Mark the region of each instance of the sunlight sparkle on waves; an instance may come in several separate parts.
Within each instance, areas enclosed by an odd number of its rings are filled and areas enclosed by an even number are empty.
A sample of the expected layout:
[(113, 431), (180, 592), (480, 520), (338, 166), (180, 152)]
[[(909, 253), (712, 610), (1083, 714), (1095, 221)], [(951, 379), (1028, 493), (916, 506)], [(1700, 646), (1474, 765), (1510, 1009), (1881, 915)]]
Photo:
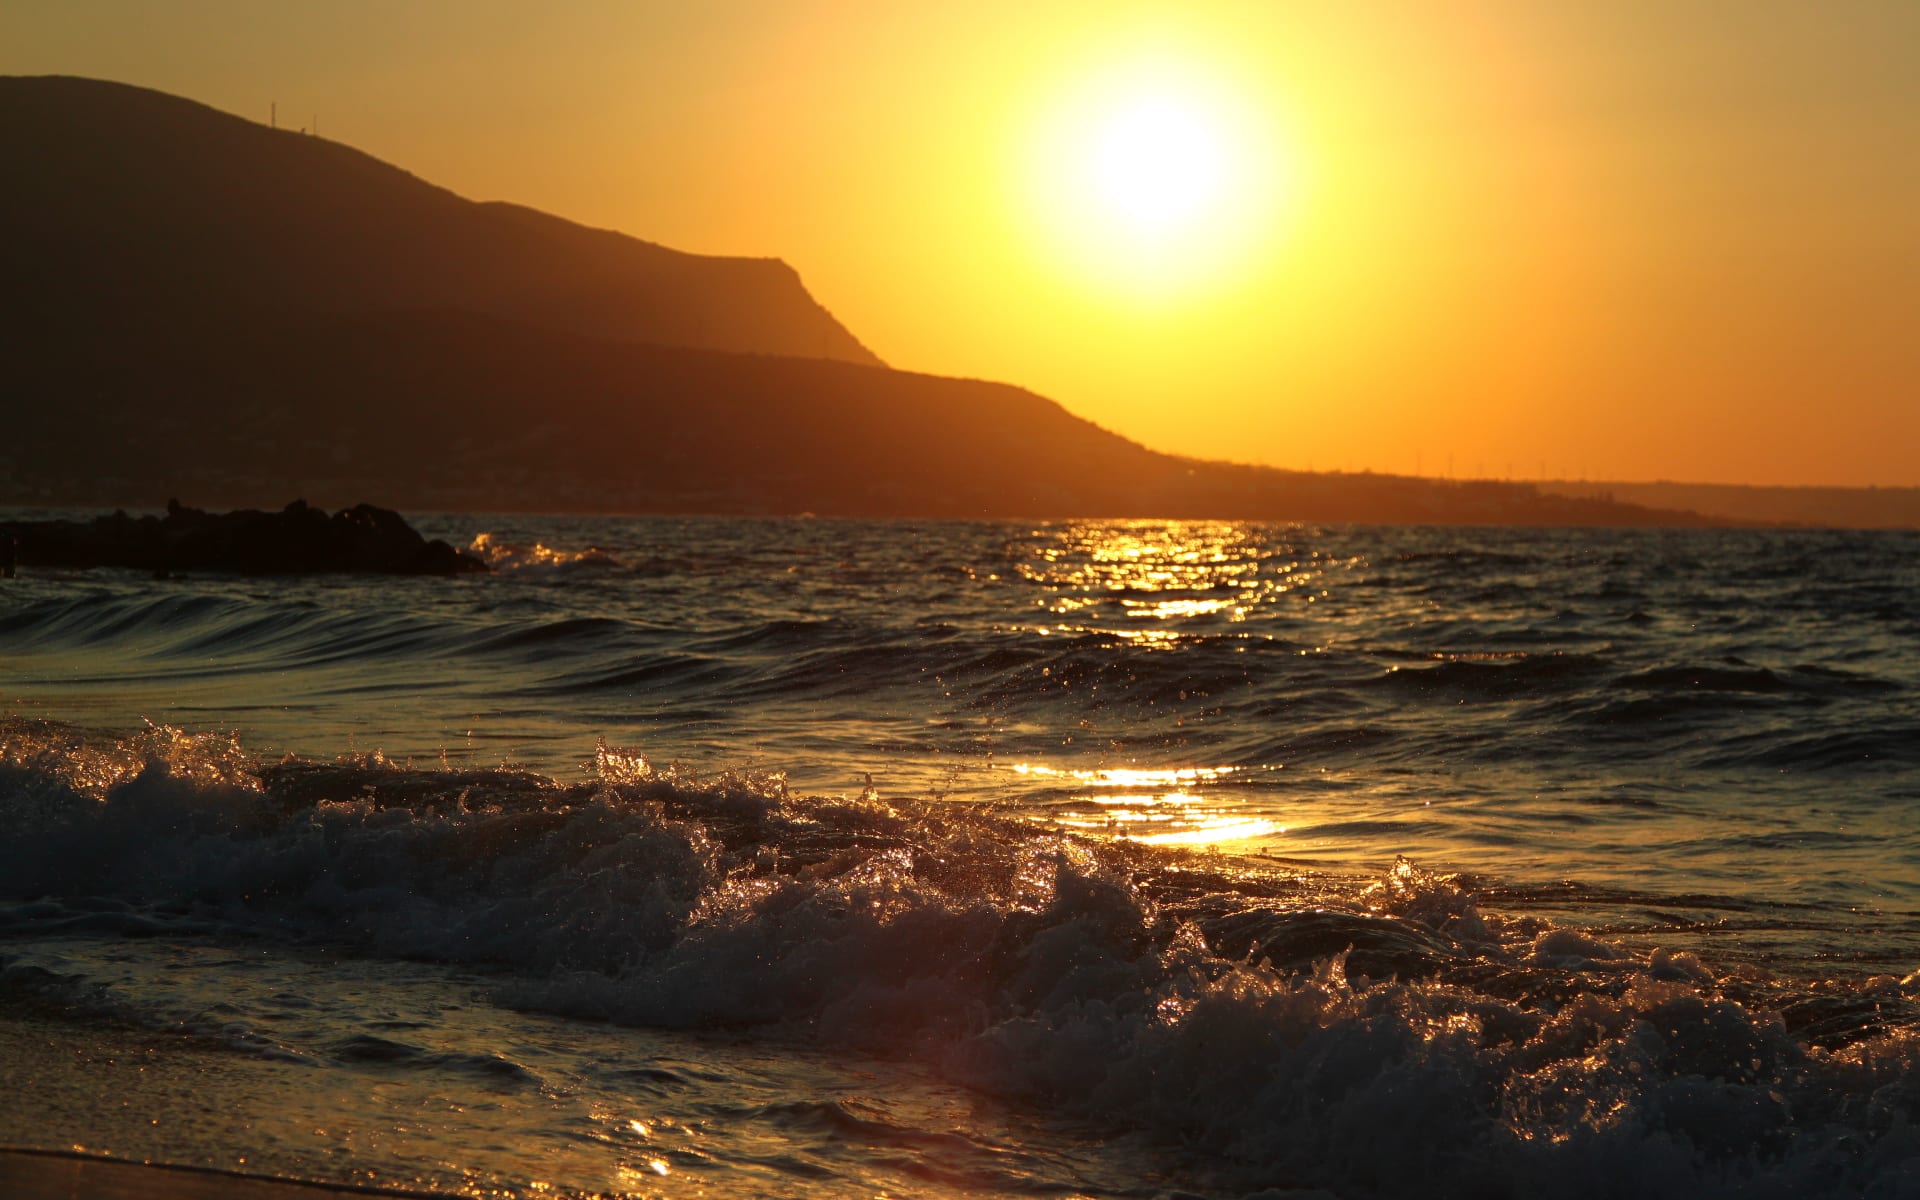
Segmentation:
[(1083, 810), (1055, 814), (1055, 820), (1071, 829), (1109, 834), (1142, 844), (1200, 846), (1251, 840), (1286, 832), (1276, 821), (1240, 815), (1193, 790), (1196, 786), (1223, 781), (1241, 769), (1232, 767), (1058, 769), (1030, 763), (1013, 764), (1011, 769), (1017, 774), (1061, 781), (1072, 788), (1071, 801), (1093, 806)]

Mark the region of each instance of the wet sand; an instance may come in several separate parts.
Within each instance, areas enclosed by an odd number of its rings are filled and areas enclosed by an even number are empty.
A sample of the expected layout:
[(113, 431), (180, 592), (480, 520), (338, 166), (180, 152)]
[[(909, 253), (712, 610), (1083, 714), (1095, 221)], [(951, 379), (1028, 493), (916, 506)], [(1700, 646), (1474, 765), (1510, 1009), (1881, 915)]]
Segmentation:
[(385, 1197), (440, 1197), (443, 1193), (383, 1190), (301, 1182), (193, 1168), (152, 1165), (59, 1153), (0, 1150), (0, 1194), (12, 1200), (328, 1200), (350, 1195)]

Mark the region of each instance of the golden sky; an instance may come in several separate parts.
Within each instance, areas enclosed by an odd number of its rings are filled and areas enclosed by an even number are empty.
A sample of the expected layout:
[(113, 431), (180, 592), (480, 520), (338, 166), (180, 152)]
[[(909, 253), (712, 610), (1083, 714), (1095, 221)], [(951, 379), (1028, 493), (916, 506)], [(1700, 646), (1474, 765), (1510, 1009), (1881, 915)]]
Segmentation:
[(1160, 450), (1286, 466), (1494, 477), (1920, 485), (1920, 2), (1753, 0), (1485, 3), (1046, 3), (789, 0), (326, 1), (312, 4), (10, 0), (0, 8), (0, 73), (73, 73), (156, 87), (244, 115), (318, 130), (473, 198), (510, 200), (687, 250), (782, 257), (868, 346), (897, 367), (1018, 382)]

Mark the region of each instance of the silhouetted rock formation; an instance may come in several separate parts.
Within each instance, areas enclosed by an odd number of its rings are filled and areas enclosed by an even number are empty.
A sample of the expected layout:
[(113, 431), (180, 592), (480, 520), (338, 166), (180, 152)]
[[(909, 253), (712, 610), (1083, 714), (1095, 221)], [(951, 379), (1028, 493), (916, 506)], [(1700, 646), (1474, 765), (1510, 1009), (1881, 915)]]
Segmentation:
[(206, 323), (259, 312), (335, 313), (454, 308), (615, 340), (878, 363), (876, 358), (808, 295), (794, 271), (779, 260), (695, 256), (517, 206), (469, 201), (346, 146), (245, 120), (184, 99), (128, 85), (65, 77), (0, 77), (0, 230), (0, 278), (26, 320), (47, 319), (109, 329), (123, 322)]
[(169, 502), (166, 517), (131, 517), (123, 511), (89, 521), (30, 521), (0, 525), (0, 539), (12, 535), (18, 563), (23, 566), (114, 567), (150, 570), (160, 576), (183, 571), (215, 571), (248, 574), (361, 573), (450, 575), (487, 572), (490, 567), (438, 540), (426, 541), (395, 512), (364, 504), (330, 515), (297, 499), (279, 512), (244, 511), (210, 513)]

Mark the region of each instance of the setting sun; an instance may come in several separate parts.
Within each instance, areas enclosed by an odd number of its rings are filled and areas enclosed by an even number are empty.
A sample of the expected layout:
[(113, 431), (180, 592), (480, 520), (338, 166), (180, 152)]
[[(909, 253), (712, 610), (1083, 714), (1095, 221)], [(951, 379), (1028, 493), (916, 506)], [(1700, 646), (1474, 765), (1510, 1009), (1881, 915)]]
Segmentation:
[(1229, 156), (1216, 125), (1207, 116), (1171, 97), (1147, 97), (1117, 110), (1092, 142), (1086, 167), (1096, 200), (1109, 216), (1144, 238), (1163, 237), (1189, 222), (1206, 220), (1222, 201), (1230, 169)]
[(1125, 57), (1074, 78), (1036, 116), (1027, 172), (1030, 206), (1044, 261), (1092, 290), (1118, 290), (1114, 299), (1165, 300), (1227, 285), (1280, 240), (1293, 208), (1293, 171), (1270, 101), (1201, 56), (1179, 61)]

